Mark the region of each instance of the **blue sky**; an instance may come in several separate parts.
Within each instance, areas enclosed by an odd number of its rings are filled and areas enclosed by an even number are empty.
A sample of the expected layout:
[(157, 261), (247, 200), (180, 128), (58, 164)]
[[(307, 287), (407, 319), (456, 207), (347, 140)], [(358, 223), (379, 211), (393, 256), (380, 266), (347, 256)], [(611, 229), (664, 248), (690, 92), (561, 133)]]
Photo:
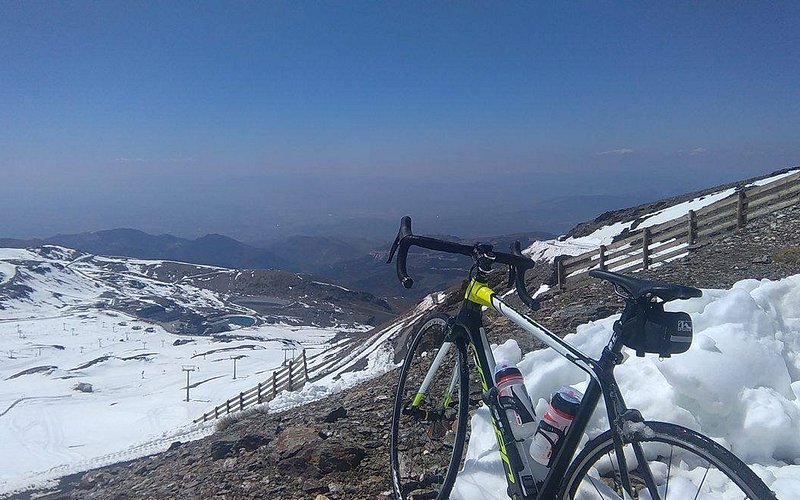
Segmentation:
[[(255, 223), (232, 219), (232, 213), (251, 219), (264, 212), (290, 220), (321, 218), (331, 213), (393, 217), (405, 213), (470, 212), (463, 199), (479, 193), (507, 210), (562, 194), (639, 194), (663, 196), (770, 171), (800, 163), (800, 4), (741, 2), (627, 3), (277, 2), (2, 2), (0, 8), (0, 160), (7, 194), (0, 205), (6, 216), (0, 236), (26, 236), (128, 225), (189, 235), (212, 231), (246, 236)], [(429, 181), (445, 188), (419, 195)], [(444, 182), (456, 178), (459, 185), (449, 190)]]

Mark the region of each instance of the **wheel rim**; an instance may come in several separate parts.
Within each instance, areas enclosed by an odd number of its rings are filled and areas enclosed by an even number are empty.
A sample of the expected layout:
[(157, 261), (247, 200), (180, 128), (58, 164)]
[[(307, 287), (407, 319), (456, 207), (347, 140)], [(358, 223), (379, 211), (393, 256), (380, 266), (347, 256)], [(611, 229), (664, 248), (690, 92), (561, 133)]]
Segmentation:
[[(638, 442), (647, 460), (647, 468), (639, 464), (632, 444), (626, 443), (623, 448), (632, 489), (630, 498), (645, 500), (656, 498), (663, 500), (678, 499), (726, 499), (745, 499), (753, 497), (741, 480), (734, 481), (730, 476), (736, 473), (708, 452), (666, 436), (658, 436), (649, 441)], [(611, 439), (598, 447), (598, 452), (586, 457), (568, 490), (572, 493), (566, 497), (577, 500), (616, 499), (626, 499), (623, 491), (619, 466)], [(656, 492), (653, 496), (647, 485), (648, 473), (652, 476)]]
[[(415, 339), (406, 358), (405, 377), (398, 389), (399, 401), (396, 401), (395, 411), (400, 410), (399, 418), (395, 416), (392, 435), (393, 463), (393, 472), (402, 497), (411, 499), (438, 498), (447, 494), (452, 484), (455, 473), (460, 468), (463, 454), (463, 437), (457, 442), (458, 437), (461, 390), (461, 383), (455, 383), (447, 405), (443, 404), (455, 373), (459, 372), (459, 359), (463, 354), (463, 347), (451, 344), (425, 395), (417, 407), (412, 405), (417, 391), (441, 347), (447, 322), (440, 318), (435, 318), (424, 325), (424, 334)], [(457, 462), (451, 469), (451, 461)]]

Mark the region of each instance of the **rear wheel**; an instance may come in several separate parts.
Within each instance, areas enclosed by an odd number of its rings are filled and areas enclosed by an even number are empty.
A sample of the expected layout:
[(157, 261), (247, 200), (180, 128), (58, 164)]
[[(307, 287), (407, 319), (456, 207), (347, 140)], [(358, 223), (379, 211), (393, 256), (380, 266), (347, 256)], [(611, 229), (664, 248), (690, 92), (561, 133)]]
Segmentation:
[[(564, 478), (559, 498), (576, 499), (681, 499), (751, 499), (755, 500), (774, 499), (775, 495), (766, 486), (745, 464), (729, 451), (713, 441), (691, 430), (672, 424), (657, 422), (644, 422), (633, 425), (635, 429), (623, 436), (623, 451), (631, 487), (630, 491), (624, 491), (611, 431), (607, 431), (588, 443), (571, 464)], [(637, 456), (643, 457), (642, 464), (637, 460)]]
[[(463, 460), (469, 401), (469, 385), (466, 348), (463, 341), (444, 342), (451, 319), (445, 314), (433, 314), (426, 319), (415, 335), (408, 349), (401, 371), (396, 394), (393, 414), (390, 447), (393, 489), (395, 497), (401, 499), (447, 499)], [(427, 377), (429, 384), (423, 395), (420, 390)]]

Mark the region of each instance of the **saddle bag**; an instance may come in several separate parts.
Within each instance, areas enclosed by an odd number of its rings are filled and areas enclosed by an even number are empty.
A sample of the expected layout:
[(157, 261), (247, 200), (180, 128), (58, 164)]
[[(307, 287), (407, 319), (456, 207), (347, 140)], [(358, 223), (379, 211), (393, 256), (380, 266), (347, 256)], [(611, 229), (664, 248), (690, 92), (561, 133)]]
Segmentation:
[(644, 307), (639, 306), (636, 315), (624, 323), (619, 323), (623, 344), (635, 351), (637, 356), (643, 357), (645, 353), (657, 354), (661, 357), (667, 358), (674, 354), (682, 353), (688, 350), (691, 344), (693, 334), (692, 321), (688, 313), (682, 312), (664, 312), (662, 303), (651, 303)]

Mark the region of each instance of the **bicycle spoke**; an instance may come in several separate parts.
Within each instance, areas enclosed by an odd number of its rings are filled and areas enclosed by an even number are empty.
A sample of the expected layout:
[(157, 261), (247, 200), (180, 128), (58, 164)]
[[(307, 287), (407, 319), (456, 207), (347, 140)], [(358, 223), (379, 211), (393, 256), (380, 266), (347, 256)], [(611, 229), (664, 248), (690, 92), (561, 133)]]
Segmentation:
[(669, 482), (671, 470), (671, 468), (673, 456), (674, 447), (670, 445), (670, 454), (667, 474), (667, 478), (664, 496), (665, 500), (668, 498)]
[(703, 484), (708, 474), (711, 465), (709, 462), (709, 466), (706, 469), (697, 491), (695, 495), (694, 500), (698, 498), (700, 492)]
[[(775, 499), (774, 495), (750, 469), (726, 449), (692, 431), (671, 424), (647, 422), (647, 436), (638, 435), (629, 437), (622, 450), (616, 450), (611, 430), (592, 441), (575, 459), (564, 479), (565, 498), (570, 499), (600, 498), (664, 500), (671, 498), (683, 499), (720, 498), (740, 500), (744, 498)], [(632, 468), (629, 472), (630, 489), (625, 488), (620, 480), (621, 468), (619, 453), (625, 453)], [(639, 455), (635, 467), (632, 462), (634, 454)]]
[(604, 498), (603, 497), (603, 494), (601, 493), (594, 480), (594, 478), (589, 477), (589, 480), (593, 487), (594, 487), (598, 494), (600, 499)]

